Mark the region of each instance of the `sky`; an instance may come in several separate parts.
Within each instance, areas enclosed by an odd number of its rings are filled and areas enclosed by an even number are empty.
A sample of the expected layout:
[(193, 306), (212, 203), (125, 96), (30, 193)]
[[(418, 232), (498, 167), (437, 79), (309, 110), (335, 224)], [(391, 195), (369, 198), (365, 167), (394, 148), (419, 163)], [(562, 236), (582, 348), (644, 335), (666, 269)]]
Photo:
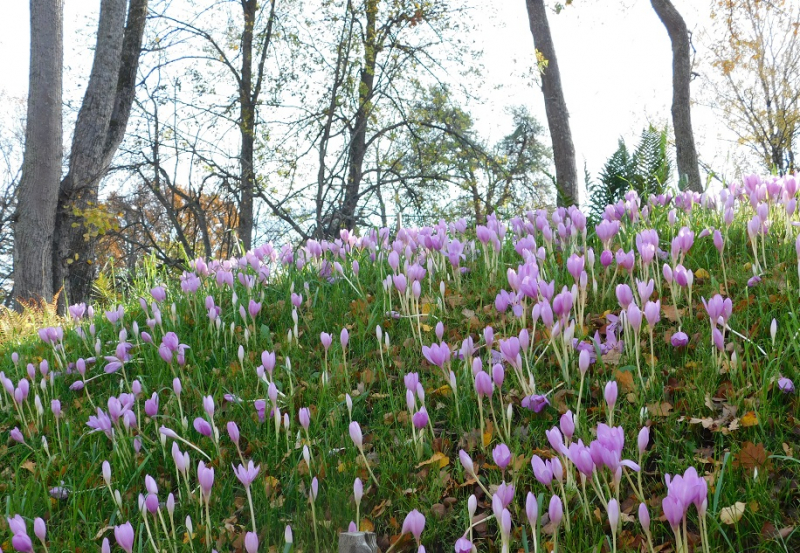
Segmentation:
[[(559, 14), (550, 13), (549, 20), (555, 44), (575, 145), (579, 174), (582, 179), (584, 163), (594, 177), (615, 150), (620, 136), (634, 146), (642, 130), (650, 123), (660, 126), (670, 122), (671, 86), (671, 45), (666, 31), (647, 0), (579, 0)], [(484, 78), (478, 92), (486, 101), (470, 108), (480, 131), (494, 141), (511, 131), (507, 106), (526, 105), (546, 129), (544, 105), (541, 91), (525, 71), (535, 57), (524, 0), (478, 1), (473, 13), (476, 32), (471, 34), (475, 46), (484, 50)], [(64, 0), (65, 101), (78, 105), (90, 68), (99, 0)], [(2, 0), (3, 16), (0, 20), (0, 58), (2, 65), (0, 92), (13, 97), (25, 97), (27, 89), (29, 32), (28, 0)], [(721, 171), (726, 171), (732, 150), (732, 136), (711, 109), (697, 104), (692, 109), (693, 126), (700, 158)], [(673, 0), (696, 38), (709, 23), (709, 2), (701, 0)], [(695, 79), (692, 90), (693, 100), (699, 96), (700, 83)], [(702, 45), (695, 39), (698, 57), (703, 55)]]

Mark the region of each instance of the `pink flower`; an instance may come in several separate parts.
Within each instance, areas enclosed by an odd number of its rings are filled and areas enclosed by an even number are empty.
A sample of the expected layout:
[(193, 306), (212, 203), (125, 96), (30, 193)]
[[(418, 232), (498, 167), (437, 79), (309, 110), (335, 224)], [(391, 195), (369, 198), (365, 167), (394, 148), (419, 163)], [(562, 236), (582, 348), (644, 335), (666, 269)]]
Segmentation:
[(794, 393), (795, 389), (795, 385), (791, 379), (785, 377), (781, 377), (778, 381), (778, 387), (783, 393), (788, 394)]
[(349, 433), (352, 440), (356, 447), (360, 450), (363, 448), (363, 437), (361, 429), (359, 423), (356, 421), (352, 421), (349, 426)]
[(403, 523), (401, 533), (410, 533), (414, 536), (417, 543), (419, 546), (421, 535), (424, 529), (425, 523), (425, 517), (418, 511), (414, 508), (406, 517)]
[(241, 463), (238, 467), (234, 467), (234, 472), (236, 476), (245, 488), (249, 488), (251, 484), (257, 476), (261, 466), (254, 466), (253, 460), (249, 460), (246, 468)]
[(204, 419), (200, 417), (194, 418), (193, 425), (197, 432), (206, 437), (211, 437), (213, 433), (213, 430), (210, 424)]
[(505, 470), (511, 462), (511, 453), (507, 445), (501, 443), (494, 448), (492, 452), (492, 456), (495, 463), (501, 470)]
[(553, 495), (550, 501), (548, 511), (549, 517), (557, 529), (558, 525), (559, 526), (563, 516), (563, 505), (561, 500), (558, 495)]
[(132, 553), (133, 545), (135, 537), (133, 528), (129, 521), (124, 524), (114, 527), (114, 534), (117, 544), (127, 553)]
[(214, 468), (207, 468), (204, 462), (200, 460), (197, 471), (198, 479), (201, 489), (201, 497), (202, 495), (207, 503), (209, 501), (212, 487), (214, 482)]

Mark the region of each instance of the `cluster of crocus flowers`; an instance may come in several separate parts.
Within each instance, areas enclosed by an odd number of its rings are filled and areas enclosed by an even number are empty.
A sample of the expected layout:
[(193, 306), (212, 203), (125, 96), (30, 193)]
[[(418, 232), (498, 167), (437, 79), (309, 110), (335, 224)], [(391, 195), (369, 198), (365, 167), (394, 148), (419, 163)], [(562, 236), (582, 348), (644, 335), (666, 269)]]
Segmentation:
[(670, 476), (668, 473), (665, 477), (668, 493), (662, 501), (662, 507), (664, 514), (675, 536), (677, 553), (689, 553), (688, 536), (686, 525), (688, 512), (691, 505), (696, 506), (704, 553), (709, 550), (706, 518), (708, 486), (706, 480), (698, 475), (697, 471), (692, 466), (681, 475)]
[(733, 305), (730, 298), (723, 299), (718, 293), (709, 300), (702, 298), (703, 304), (708, 315), (711, 326), (711, 341), (713, 357), (715, 364), (719, 367), (721, 362), (725, 357), (724, 331), (728, 328), (728, 321), (732, 313)]

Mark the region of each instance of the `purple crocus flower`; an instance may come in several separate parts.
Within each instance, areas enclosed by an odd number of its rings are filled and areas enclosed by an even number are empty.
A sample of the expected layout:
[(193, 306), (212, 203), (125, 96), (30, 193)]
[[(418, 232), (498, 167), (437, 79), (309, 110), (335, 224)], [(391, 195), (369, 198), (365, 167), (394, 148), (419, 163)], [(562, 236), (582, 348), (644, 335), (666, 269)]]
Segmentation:
[(551, 405), (548, 399), (545, 395), (532, 395), (526, 397), (522, 399), (521, 404), (524, 408), (534, 411), (536, 413), (540, 413), (547, 405)]
[(678, 348), (682, 348), (686, 346), (689, 342), (689, 336), (684, 332), (680, 331), (672, 335), (671, 339), (671, 343), (673, 347)]
[(210, 499), (211, 489), (214, 482), (214, 469), (206, 467), (204, 462), (200, 460), (197, 471), (198, 479), (201, 489), (201, 495), (207, 503)]
[(795, 385), (791, 379), (785, 377), (781, 377), (778, 381), (778, 387), (783, 393), (788, 394), (794, 393), (795, 389)]
[(248, 489), (257, 476), (261, 466), (254, 466), (253, 460), (249, 460), (247, 467), (241, 464), (233, 469), (237, 479)]
[(401, 533), (410, 533), (414, 536), (417, 543), (419, 546), (420, 538), (425, 526), (425, 517), (418, 510), (414, 509), (406, 517), (403, 523)]
[(426, 409), (423, 405), (419, 411), (415, 413), (412, 417), (412, 422), (414, 426), (418, 429), (422, 429), (426, 427), (429, 421), (429, 417)]
[(422, 348), (422, 352), (424, 356), (428, 361), (428, 362), (441, 368), (450, 361), (451, 352), (449, 346), (443, 342), (439, 344), (433, 344), (429, 347), (424, 345)]
[(127, 553), (132, 553), (133, 546), (135, 537), (133, 528), (129, 521), (124, 524), (114, 527), (114, 534), (117, 544)]
[(200, 417), (194, 418), (193, 425), (197, 432), (206, 437), (211, 437), (213, 433), (213, 430), (210, 424), (204, 419)]
[(492, 452), (492, 456), (495, 463), (501, 470), (505, 470), (511, 462), (511, 452), (506, 444), (501, 443), (494, 448)]

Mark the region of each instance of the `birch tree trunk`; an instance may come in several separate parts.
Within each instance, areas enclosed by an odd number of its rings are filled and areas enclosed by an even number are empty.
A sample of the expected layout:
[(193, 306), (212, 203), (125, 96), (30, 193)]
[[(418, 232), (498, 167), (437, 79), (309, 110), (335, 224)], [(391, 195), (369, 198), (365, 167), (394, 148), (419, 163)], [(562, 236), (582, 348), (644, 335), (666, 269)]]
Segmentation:
[(555, 48), (548, 23), (544, 0), (526, 0), (530, 28), (533, 36), (535, 48), (547, 60), (541, 76), (541, 85), (552, 144), (558, 196), (557, 201), (559, 206), (567, 206), (579, 203), (578, 182), (574, 148), (569, 121), (569, 116), (564, 98)]
[(50, 301), (53, 295), (52, 278), (52, 246), (59, 181), (61, 176), (62, 139), (63, 0), (30, 0), (30, 52), (29, 83), (25, 145), (22, 174), (18, 194), (18, 203), (14, 233), (14, 287), (15, 307), (20, 308), (20, 301), (41, 300)]
[(690, 94), (691, 69), (689, 36), (687, 27), (682, 17), (670, 0), (651, 0), (652, 7), (668, 32), (672, 44), (673, 60), (673, 100), (671, 110), (676, 144), (679, 179), (684, 181), (687, 189), (701, 193), (703, 189), (700, 178), (698, 162), (691, 121)]
[(101, 0), (97, 39), (93, 64), (87, 88), (77, 119), (69, 161), (68, 173), (60, 183), (53, 250), (53, 288), (57, 290), (64, 286), (64, 300), (71, 303), (84, 301), (89, 297), (95, 274), (95, 253), (98, 231), (92, 221), (92, 211), (97, 208), (99, 186), (124, 135), (135, 93), (135, 82), (147, 11), (147, 0)]

